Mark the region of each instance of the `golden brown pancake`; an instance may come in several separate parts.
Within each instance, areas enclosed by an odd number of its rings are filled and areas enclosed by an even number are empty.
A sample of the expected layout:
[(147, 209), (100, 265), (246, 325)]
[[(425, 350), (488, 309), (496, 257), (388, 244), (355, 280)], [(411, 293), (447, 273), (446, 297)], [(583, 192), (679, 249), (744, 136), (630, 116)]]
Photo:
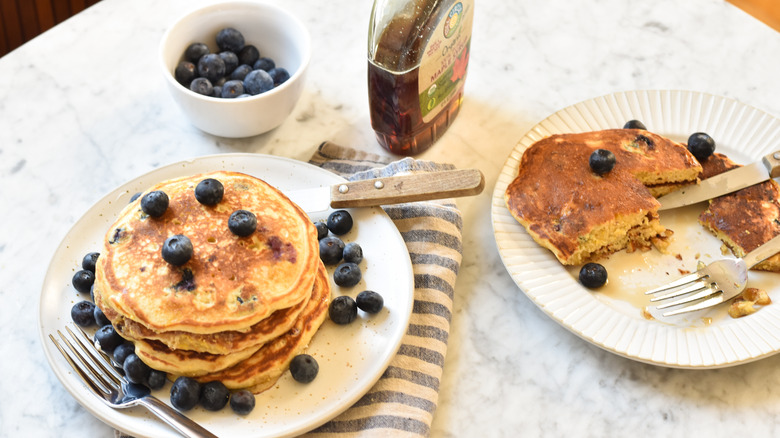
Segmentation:
[[(254, 344), (248, 348), (231, 351), (225, 354), (214, 354), (182, 349), (173, 349), (156, 340), (140, 339), (133, 339), (136, 354), (141, 358), (144, 363), (155, 369), (176, 375), (184, 375), (193, 377), (211, 373), (215, 373), (237, 364), (257, 354), (266, 344)], [(298, 318), (294, 319), (287, 329), (276, 337), (268, 340), (267, 344), (272, 344), (280, 339), (290, 336), (290, 332), (305, 325), (311, 325), (316, 330), (320, 324), (312, 325), (312, 319), (316, 319), (320, 315), (315, 313), (315, 309), (324, 302), (326, 307), (330, 296), (330, 285), (326, 270), (321, 263), (315, 283)], [(314, 307), (308, 305), (313, 300), (318, 301)], [(308, 345), (308, 341), (314, 333), (312, 331), (304, 346)], [(273, 363), (275, 358), (267, 359)], [(277, 365), (269, 363), (268, 367)], [(289, 361), (282, 365), (287, 366)]]
[[(659, 205), (650, 188), (657, 194), (665, 193), (680, 185), (696, 182), (702, 168), (684, 145), (644, 130), (617, 129), (583, 133), (553, 135), (536, 142), (525, 151), (521, 159), (517, 176), (509, 185), (505, 193), (505, 202), (510, 212), (526, 229), (536, 242), (552, 251), (562, 264), (575, 265), (625, 248), (650, 247), (653, 242), (663, 242), (670, 233), (660, 224), (657, 212)], [(596, 175), (589, 166), (589, 158), (593, 151), (600, 148), (609, 150), (616, 155), (616, 166), (604, 176)]]
[(252, 326), (246, 332), (236, 331), (228, 331), (206, 334), (191, 333), (182, 331), (155, 332), (136, 322), (118, 315), (115, 311), (109, 310), (112, 314), (104, 312), (114, 325), (117, 331), (126, 339), (134, 341), (138, 340), (157, 341), (172, 349), (190, 350), (215, 354), (225, 354), (259, 345), (284, 333), (292, 326), (310, 298), (308, 297), (291, 308), (277, 310), (267, 318)]
[[(290, 308), (301, 302), (311, 293), (319, 260), (316, 230), (308, 216), (280, 192), (258, 178), (235, 172), (215, 172), (170, 180), (158, 184), (150, 189), (164, 191), (170, 199), (168, 210), (159, 219), (145, 215), (140, 206), (140, 198), (127, 206), (106, 235), (96, 270), (96, 289), (100, 299), (122, 316), (157, 332), (183, 331), (191, 333), (208, 334), (229, 331), (246, 331), (278, 310)], [(162, 259), (161, 248), (166, 237), (181, 233), (191, 239), (194, 249), (193, 257), (182, 266), (173, 266)], [(216, 206), (204, 206), (195, 199), (194, 188), (204, 178), (215, 178), (224, 185), (224, 197)], [(247, 238), (234, 235), (228, 228), (228, 217), (238, 209), (250, 210), (257, 216), (257, 230)]]
[[(700, 214), (699, 222), (728, 246), (736, 257), (743, 257), (749, 252), (771, 239), (780, 233), (780, 185), (771, 179), (762, 183), (725, 195), (710, 200), (708, 209)], [(740, 166), (721, 153), (715, 153), (703, 163), (703, 179), (710, 177)], [(753, 269), (772, 271), (780, 271), (780, 253), (756, 265)]]
[(205, 382), (218, 380), (231, 389), (250, 389), (253, 393), (258, 393), (270, 388), (287, 369), (293, 358), (304, 351), (321, 325), (327, 317), (330, 300), (330, 284), (326, 277), (323, 282), (318, 276), (317, 286), (311, 298), (293, 327), (285, 334), (265, 344), (250, 357), (229, 368), (213, 373), (196, 377), (198, 381)]

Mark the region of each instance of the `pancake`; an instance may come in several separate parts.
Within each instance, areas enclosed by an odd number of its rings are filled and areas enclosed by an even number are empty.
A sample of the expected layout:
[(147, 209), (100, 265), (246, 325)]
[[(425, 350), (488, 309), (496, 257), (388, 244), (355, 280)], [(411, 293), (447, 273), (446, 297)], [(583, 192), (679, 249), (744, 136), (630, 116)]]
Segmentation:
[(330, 283), (326, 277), (323, 282), (318, 276), (318, 281), (310, 300), (292, 328), (285, 334), (265, 344), (250, 357), (227, 369), (217, 372), (195, 377), (199, 381), (203, 383), (210, 381), (218, 380), (231, 389), (248, 389), (255, 393), (261, 392), (271, 387), (288, 368), (293, 358), (304, 351), (317, 331), (328, 315), (328, 308), (330, 300)]
[(225, 354), (259, 345), (284, 333), (291, 327), (309, 300), (309, 296), (301, 302), (290, 308), (277, 310), (267, 318), (252, 326), (246, 332), (234, 331), (229, 331), (207, 334), (202, 334), (179, 331), (156, 332), (149, 329), (143, 325), (119, 315), (114, 310), (111, 316), (104, 311), (122, 337), (132, 341), (138, 340), (157, 341), (172, 349), (190, 350), (215, 354)]
[[(98, 304), (115, 327), (118, 333), (126, 339), (133, 341), (139, 340), (160, 342), (167, 348), (177, 350), (187, 350), (215, 354), (226, 354), (262, 344), (281, 335), (290, 329), (310, 299), (308, 295), (303, 301), (290, 308), (277, 310), (267, 318), (254, 325), (244, 332), (238, 331), (228, 331), (209, 334), (200, 334), (181, 331), (155, 332), (136, 322), (121, 316), (115, 311), (102, 303)], [(319, 261), (318, 270), (318, 281), (327, 281), (327, 272), (323, 264)]]
[[(644, 130), (627, 129), (601, 131), (549, 136), (531, 145), (522, 156), (516, 178), (509, 184), (505, 193), (505, 202), (511, 214), (522, 224), (537, 243), (551, 251), (563, 265), (576, 265), (623, 249), (648, 248), (654, 244), (662, 249), (671, 232), (660, 224), (658, 213), (659, 204), (654, 195), (665, 193), (681, 185), (697, 182), (702, 168), (684, 145)], [(609, 150), (616, 155), (616, 166), (605, 175), (599, 176), (590, 169), (589, 158), (593, 151), (600, 148)]]
[[(190, 333), (209, 334), (227, 331), (246, 331), (279, 309), (287, 309), (299, 304), (311, 293), (319, 259), (318, 244), (315, 227), (306, 214), (279, 191), (258, 178), (235, 172), (215, 172), (161, 182), (150, 189), (164, 191), (170, 199), (168, 210), (158, 218), (147, 216), (140, 207), (140, 198), (127, 206), (107, 233), (96, 269), (96, 290), (101, 300), (123, 317), (136, 322), (155, 332), (184, 331)], [(174, 266), (162, 260), (161, 247), (166, 238), (175, 234), (183, 234), (191, 240), (194, 250), (192, 258), (182, 266)], [(204, 178), (215, 178), (224, 185), (223, 201), (213, 207), (200, 204), (194, 197), (194, 187)], [(229, 216), (237, 209), (249, 210), (257, 216), (257, 230), (247, 238), (234, 235), (227, 226)]]
[[(307, 344), (322, 321), (317, 322), (319, 307), (324, 304), (327, 311), (330, 295), (330, 285), (324, 265), (320, 264), (315, 284), (298, 318), (293, 320), (287, 330), (265, 344), (257, 344), (245, 349), (232, 351), (225, 354), (213, 354), (181, 349), (173, 349), (156, 340), (138, 339), (132, 340), (135, 345), (135, 352), (144, 363), (157, 370), (176, 375), (183, 375), (193, 377), (216, 373), (234, 365), (239, 367), (243, 360), (257, 356), (268, 345), (272, 345), (282, 339), (296, 338), (296, 340), (305, 339), (304, 348)], [(275, 356), (265, 358), (270, 362), (266, 365), (274, 369), (281, 363), (282, 367), (279, 375), (290, 362), (277, 361)], [(304, 333), (303, 326), (311, 327), (311, 333)]]
[[(699, 217), (699, 222), (723, 242), (733, 253), (736, 257), (742, 257), (780, 233), (780, 186), (775, 180), (769, 180), (710, 200), (708, 207)], [(703, 163), (703, 179), (710, 177), (740, 166), (721, 153), (716, 153)], [(753, 269), (780, 272), (780, 253), (756, 265)]]

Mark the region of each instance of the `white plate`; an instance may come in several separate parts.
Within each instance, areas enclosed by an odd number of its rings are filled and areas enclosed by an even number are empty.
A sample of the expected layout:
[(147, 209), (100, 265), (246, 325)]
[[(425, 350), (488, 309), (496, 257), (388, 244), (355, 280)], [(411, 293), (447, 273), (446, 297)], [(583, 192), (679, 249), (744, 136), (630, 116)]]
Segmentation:
[(513, 279), (523, 292), (555, 321), (584, 339), (613, 353), (647, 363), (680, 368), (715, 368), (735, 365), (770, 356), (780, 349), (780, 274), (751, 272), (749, 286), (765, 288), (775, 302), (746, 317), (733, 319), (727, 315), (725, 306), (671, 323), (645, 319), (640, 311), (650, 303), (641, 292), (681, 275), (679, 270), (695, 270), (697, 261), (708, 262), (722, 257), (718, 240), (697, 223), (697, 215), (706, 208), (705, 202), (683, 209), (660, 212), (662, 223), (675, 232), (668, 256), (654, 250), (629, 254), (622, 250), (601, 262), (608, 270), (609, 282), (603, 289), (593, 292), (581, 286), (576, 279), (579, 267), (566, 268), (547, 250), (536, 244), (506, 208), (503, 197), (506, 187), (514, 179), (523, 151), (536, 141), (551, 134), (621, 128), (627, 120), (639, 119), (649, 130), (685, 143), (690, 134), (700, 131), (709, 133), (716, 141), (716, 151), (724, 153), (740, 164), (752, 162), (780, 146), (780, 121), (763, 112), (730, 99), (690, 91), (634, 91), (606, 95), (565, 108), (542, 121), (521, 139), (508, 158), (498, 178), (492, 200), (492, 218), (494, 234), (502, 260)]
[[(375, 384), (395, 354), (408, 325), (412, 307), (414, 289), (411, 262), (404, 242), (392, 221), (381, 208), (350, 209), (355, 221), (354, 229), (342, 238), (360, 243), (366, 257), (361, 264), (364, 279), (354, 288), (341, 288), (332, 283), (332, 296), (347, 295), (354, 297), (362, 290), (371, 289), (383, 295), (386, 309), (372, 317), (360, 311), (357, 320), (348, 326), (339, 326), (327, 320), (314, 338), (307, 352), (316, 358), (320, 367), (318, 377), (310, 384), (298, 384), (286, 372), (273, 388), (256, 396), (256, 408), (246, 417), (235, 415), (228, 406), (216, 414), (198, 407), (188, 412), (188, 416), (219, 436), (236, 437), (261, 437), (297, 435), (325, 423), (352, 405)], [(216, 170), (238, 171), (254, 175), (283, 190), (330, 185), (343, 181), (341, 177), (318, 167), (290, 159), (256, 154), (227, 154), (202, 157), (156, 169), (119, 187), (99, 201), (72, 227), (53, 257), (43, 285), (40, 301), (40, 334), (47, 358), (57, 377), (78, 402), (107, 424), (139, 437), (180, 437), (174, 430), (139, 408), (115, 412), (99, 401), (75, 375), (48, 338), (48, 334), (64, 327), (70, 320), (70, 309), (75, 302), (90, 298), (75, 291), (70, 282), (84, 255), (100, 249), (103, 236), (132, 195), (162, 180)], [(170, 384), (153, 394), (169, 403)], [(324, 212), (311, 219), (325, 219), (330, 212)]]

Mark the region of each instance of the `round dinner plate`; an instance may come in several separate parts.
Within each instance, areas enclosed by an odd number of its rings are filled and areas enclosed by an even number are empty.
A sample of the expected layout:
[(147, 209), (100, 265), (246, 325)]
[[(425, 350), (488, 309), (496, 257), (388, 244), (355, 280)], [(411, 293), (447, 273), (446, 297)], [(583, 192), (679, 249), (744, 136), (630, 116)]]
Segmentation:
[(734, 319), (727, 314), (727, 305), (672, 320), (662, 321), (643, 317), (643, 310), (650, 302), (643, 292), (696, 269), (698, 263), (734, 256), (722, 253), (721, 242), (697, 223), (698, 215), (706, 209), (706, 202), (660, 213), (662, 224), (675, 232), (666, 255), (655, 249), (630, 253), (621, 251), (599, 261), (607, 268), (609, 280), (607, 285), (595, 291), (582, 287), (577, 280), (579, 267), (566, 267), (560, 264), (550, 251), (538, 245), (512, 216), (505, 205), (504, 192), (516, 175), (523, 152), (536, 141), (553, 134), (581, 132), (622, 127), (629, 119), (641, 120), (650, 131), (684, 143), (693, 132), (706, 132), (716, 140), (716, 152), (724, 153), (737, 163), (746, 164), (757, 160), (780, 146), (780, 121), (766, 113), (728, 98), (688, 91), (633, 91), (612, 94), (585, 101), (558, 111), (531, 129), (512, 150), (498, 178), (492, 197), (492, 222), (496, 243), (504, 265), (519, 288), (552, 319), (587, 341), (613, 353), (642, 362), (677, 368), (715, 368), (737, 365), (772, 355), (780, 349), (780, 273), (750, 271), (748, 287), (764, 288), (775, 302), (748, 316)]
[[(324, 423), (350, 407), (374, 385), (394, 357), (409, 323), (414, 296), (413, 276), (410, 258), (403, 239), (392, 221), (380, 207), (350, 209), (355, 221), (354, 229), (342, 238), (347, 242), (359, 242), (366, 256), (361, 266), (364, 278), (353, 288), (342, 288), (332, 283), (332, 296), (347, 295), (354, 297), (362, 290), (371, 289), (383, 295), (385, 308), (381, 313), (369, 316), (361, 311), (353, 324), (340, 326), (326, 320), (306, 351), (317, 359), (320, 368), (318, 377), (308, 385), (296, 382), (286, 372), (271, 389), (257, 395), (255, 409), (248, 416), (238, 416), (228, 406), (216, 414), (197, 407), (185, 414), (219, 436), (250, 437), (270, 437), (298, 435)], [(133, 194), (163, 180), (217, 170), (237, 171), (256, 176), (284, 191), (337, 184), (342, 178), (324, 169), (294, 160), (266, 155), (237, 153), (201, 157), (156, 169), (121, 186), (102, 198), (77, 221), (54, 254), (44, 281), (40, 299), (39, 325), (42, 344), (49, 363), (58, 378), (79, 403), (107, 424), (138, 437), (180, 437), (175, 431), (141, 408), (114, 410), (103, 404), (81, 381), (47, 337), (70, 322), (70, 309), (76, 302), (90, 298), (75, 291), (70, 282), (84, 255), (92, 251), (100, 251), (104, 235)], [(153, 394), (169, 404), (170, 383)], [(326, 219), (330, 211), (312, 215), (312, 220)], [(329, 267), (331, 280), (334, 267)]]

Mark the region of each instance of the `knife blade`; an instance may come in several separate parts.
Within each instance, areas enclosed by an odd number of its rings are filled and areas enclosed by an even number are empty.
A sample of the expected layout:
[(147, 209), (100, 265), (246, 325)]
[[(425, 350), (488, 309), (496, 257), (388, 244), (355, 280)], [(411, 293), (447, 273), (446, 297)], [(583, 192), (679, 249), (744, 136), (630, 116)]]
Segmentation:
[(324, 211), (330, 208), (338, 208), (376, 206), (445, 198), (477, 195), (483, 190), (485, 182), (483, 173), (477, 169), (459, 169), (379, 178), (339, 183), (335, 185), (288, 191), (283, 193), (307, 213)]
[(780, 151), (775, 151), (756, 162), (730, 170), (704, 180), (697, 185), (685, 187), (657, 199), (661, 205), (659, 210), (666, 210), (690, 205), (730, 193), (780, 176)]

